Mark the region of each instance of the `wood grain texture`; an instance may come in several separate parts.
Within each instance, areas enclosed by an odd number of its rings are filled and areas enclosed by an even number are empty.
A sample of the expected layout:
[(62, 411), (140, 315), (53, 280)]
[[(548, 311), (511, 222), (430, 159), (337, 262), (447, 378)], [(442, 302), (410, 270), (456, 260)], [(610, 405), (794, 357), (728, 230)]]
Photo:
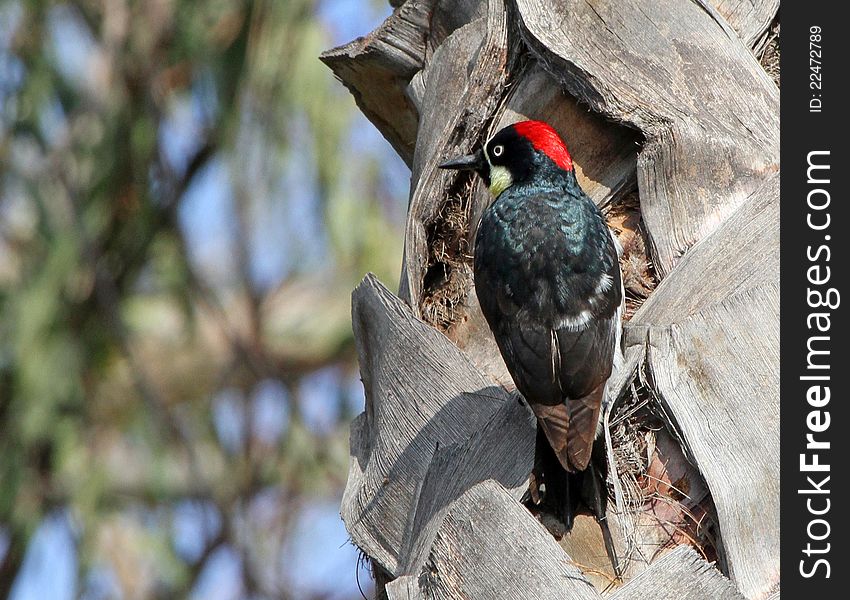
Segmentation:
[(398, 578), (386, 585), (387, 600), (424, 600), (427, 596), (419, 589), (418, 580), (415, 576), (406, 575)]
[(636, 166), (643, 214), (658, 275), (665, 277), (683, 253), (724, 221), (778, 166), (778, 90), (738, 36), (712, 8), (701, 1), (681, 0), (663, 3), (644, 0), (513, 0), (522, 21), (524, 40), (549, 72), (575, 96), (593, 109), (641, 131), (647, 140)]
[(527, 488), (527, 482), (533, 463), (536, 429), (533, 415), (525, 402), (515, 395), (514, 400), (502, 403), (482, 427), (473, 431), (468, 439), (458, 444), (438, 448), (422, 483), (417, 506), (413, 514), (411, 544), (406, 554), (404, 573), (418, 573), (422, 568), (444, 516), (457, 499), (476, 484), (489, 480), (499, 482), (515, 500), (520, 500)]
[(732, 583), (698, 555), (693, 549), (685, 546), (679, 546), (654, 563), (651, 567), (610, 596), (611, 600), (744, 600)]
[(779, 173), (769, 178), (718, 230), (695, 245), (683, 256), (673, 276), (665, 278), (634, 316), (630, 324), (634, 327), (644, 324), (668, 324), (694, 314), (733, 295), (777, 281), (778, 277), (780, 239), (779, 234)]
[(486, 0), (486, 15), (453, 31), (436, 50), (421, 75), (424, 82), (423, 111), (421, 116), (412, 168), (411, 193), (405, 234), (403, 267), (399, 293), (418, 313), (427, 265), (428, 250), (427, 230), (438, 218), (448, 192), (460, 177), (466, 178), (470, 175), (438, 170), (437, 165), (448, 158), (468, 154), (481, 139), (486, 125), (499, 103), (507, 80), (509, 54), (506, 15), (502, 0)]
[(649, 330), (647, 360), (652, 381), (696, 465), (707, 482), (716, 506), (730, 576), (747, 598), (764, 598), (779, 580), (779, 294), (778, 281), (737, 294), (669, 327), (653, 327)]
[[(455, 501), (441, 519), (422, 569), (418, 573), (401, 577), (386, 586), (388, 600), (479, 598), (597, 600), (602, 597), (587, 580), (585, 575), (542, 527), (496, 482), (485, 481), (469, 489)], [(611, 600), (707, 600), (744, 600), (731, 582), (689, 548), (681, 546), (663, 555), (646, 570), (610, 596)]]
[[(534, 434), (528, 419), (516, 418), (523, 411), (503, 413), (511, 416), (504, 449), (496, 442), (497, 452), (488, 457), (470, 440), (475, 432), (490, 431), (487, 424), (507, 404), (512, 412), (520, 408), (513, 396), (486, 380), (446, 337), (413, 317), (408, 307), (368, 275), (352, 296), (352, 317), (362, 378), (366, 393), (366, 411), (352, 423), (350, 471), (341, 509), (342, 516), (352, 540), (392, 575), (399, 575), (407, 552), (415, 540), (412, 527), (424, 481), (438, 450), (457, 446), (459, 452), (468, 458), (468, 471), (455, 484), (491, 475), (513, 488), (521, 485), (531, 468)], [(439, 511), (435, 493), (430, 496), (430, 510)], [(510, 461), (497, 450), (510, 454)]]
[(763, 598), (778, 580), (779, 501), (778, 420), (778, 357), (779, 177), (775, 174), (711, 235), (692, 247), (634, 316), (625, 334), (627, 369), (633, 369), (643, 359), (638, 350), (646, 342), (646, 363), (656, 392), (688, 452), (705, 479), (717, 507), (722, 539), (730, 574), (747, 598)]
[(516, 599), (542, 599), (597, 600), (601, 597), (545, 529), (518, 503), (497, 484), (487, 480), (470, 489), (453, 504), (440, 525), (423, 570), (419, 577), (419, 585), (429, 599), (485, 598)]
[(395, 12), (377, 29), (367, 36), (323, 53), (320, 58), (348, 88), (360, 109), (390, 143), (409, 166), (412, 162), (418, 125), (418, 111), (405, 93), (411, 79), (425, 64), (429, 19), (437, 0), (411, 0)]
[(764, 33), (777, 14), (780, 4), (780, 0), (712, 0), (711, 4), (738, 34), (741, 39), (748, 47), (752, 48)]

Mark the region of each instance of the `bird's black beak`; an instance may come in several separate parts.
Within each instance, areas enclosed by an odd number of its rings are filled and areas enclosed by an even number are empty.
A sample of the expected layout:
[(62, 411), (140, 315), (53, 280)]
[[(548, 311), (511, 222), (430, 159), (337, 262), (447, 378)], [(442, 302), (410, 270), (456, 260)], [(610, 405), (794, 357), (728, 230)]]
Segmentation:
[(466, 156), (464, 156), (449, 160), (437, 166), (443, 169), (462, 170), (473, 170), (479, 172), (486, 172), (487, 162), (483, 154), (483, 150), (479, 149), (476, 153)]

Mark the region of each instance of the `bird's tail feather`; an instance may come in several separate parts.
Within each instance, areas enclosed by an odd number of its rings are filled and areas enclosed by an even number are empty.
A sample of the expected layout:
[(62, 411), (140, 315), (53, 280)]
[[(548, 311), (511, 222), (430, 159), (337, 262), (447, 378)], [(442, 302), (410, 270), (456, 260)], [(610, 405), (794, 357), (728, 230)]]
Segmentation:
[(540, 499), (539, 486), (545, 484), (545, 494), (542, 499), (542, 504), (563, 522), (567, 531), (572, 529), (575, 517), (580, 512), (590, 512), (595, 518), (601, 529), (605, 548), (616, 577), (621, 577), (619, 563), (607, 519), (607, 480), (608, 466), (604, 438), (600, 437), (594, 442), (591, 460), (585, 470), (572, 473), (565, 471), (550, 445), (544, 433), (538, 425), (535, 466), (530, 494), (537, 503)]
[(608, 465), (604, 437), (600, 436), (595, 440), (590, 463), (585, 471), (581, 474), (583, 477), (581, 498), (595, 518), (601, 529), (606, 552), (613, 568), (615, 576), (619, 579), (621, 575), (619, 563), (607, 519), (607, 506), (608, 492), (606, 483), (608, 472)]

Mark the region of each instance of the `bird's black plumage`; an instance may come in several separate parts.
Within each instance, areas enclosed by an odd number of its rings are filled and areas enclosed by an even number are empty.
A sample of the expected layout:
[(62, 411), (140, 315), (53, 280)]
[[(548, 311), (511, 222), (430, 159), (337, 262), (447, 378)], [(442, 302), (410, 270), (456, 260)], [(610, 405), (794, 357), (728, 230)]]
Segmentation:
[[(539, 415), (549, 415), (550, 423), (541, 423), (563, 467), (570, 472), (585, 470), (591, 454), (605, 382), (611, 374), (622, 294), (621, 277), (616, 247), (600, 211), (577, 184), (574, 172), (557, 168), (543, 153), (533, 151), (535, 175), (510, 185), (484, 213), (476, 236), (474, 272), (476, 291), (481, 307), (517, 387)], [(566, 439), (555, 439), (560, 428), (566, 428)], [(555, 412), (557, 406), (563, 406), (568, 410)], [(559, 415), (569, 419), (560, 423)]]
[[(474, 168), (498, 195), (484, 213), (476, 235), (474, 258), (474, 281), (479, 303), (515, 383), (535, 413), (539, 423), (536, 464), (531, 493), (538, 495), (542, 483), (546, 498), (570, 529), (576, 510), (584, 506), (600, 520), (608, 551), (616, 570), (616, 559), (605, 519), (607, 497), (605, 447), (597, 438), (600, 413), (618, 345), (623, 294), (617, 246), (598, 208), (579, 186), (564, 144), (547, 124), (528, 122), (500, 130), (478, 154), (448, 163), (446, 168)], [(543, 132), (543, 140), (533, 137)]]

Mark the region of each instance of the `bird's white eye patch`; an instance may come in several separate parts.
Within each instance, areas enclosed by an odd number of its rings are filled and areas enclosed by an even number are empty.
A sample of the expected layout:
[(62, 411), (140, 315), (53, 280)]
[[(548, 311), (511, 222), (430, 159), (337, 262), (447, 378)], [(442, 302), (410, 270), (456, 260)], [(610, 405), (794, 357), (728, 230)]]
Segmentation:
[(492, 148), (492, 153), (494, 157), (498, 157), (502, 155), (504, 151), (504, 146), (502, 145), (497, 145)]

